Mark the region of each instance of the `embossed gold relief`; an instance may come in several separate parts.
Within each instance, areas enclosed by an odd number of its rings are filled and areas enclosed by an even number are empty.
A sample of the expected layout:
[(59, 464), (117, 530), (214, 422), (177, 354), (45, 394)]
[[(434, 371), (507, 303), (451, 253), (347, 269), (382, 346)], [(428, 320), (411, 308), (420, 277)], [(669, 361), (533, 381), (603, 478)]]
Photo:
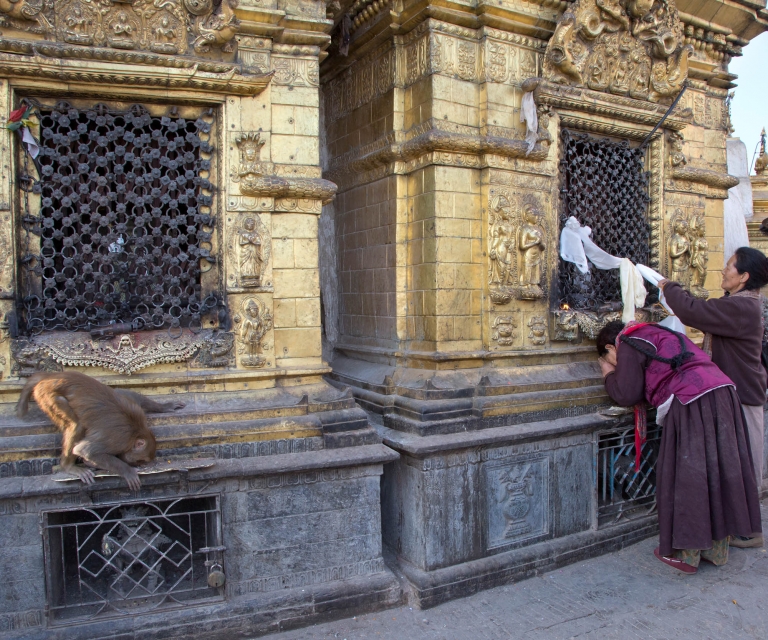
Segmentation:
[(491, 338), (501, 346), (509, 346), (513, 344), (517, 336), (515, 330), (517, 327), (517, 323), (513, 317), (508, 315), (502, 315), (495, 318), (492, 324), (492, 333)]
[(704, 286), (707, 274), (708, 258), (708, 242), (705, 236), (705, 219), (703, 215), (693, 215), (689, 225), (690, 233), (690, 250), (691, 276), (691, 285), (690, 290), (693, 295), (700, 298), (705, 299), (709, 297), (709, 293)]
[(273, 319), (265, 303), (257, 297), (249, 297), (242, 300), (240, 313), (233, 318), (239, 326), (238, 337), (239, 337), (238, 352), (240, 356), (240, 366), (251, 368), (260, 368), (265, 366), (267, 362), (263, 354), (264, 344), (263, 340), (273, 325)]
[(275, 175), (275, 169), (272, 163), (260, 162), (260, 151), (264, 144), (259, 133), (245, 133), (234, 139), (240, 152), (240, 163), (232, 175), (232, 181), (239, 185), (241, 194), (245, 196), (256, 196), (308, 199), (316, 199), (326, 203), (332, 200), (337, 189), (336, 185), (330, 181), (318, 178), (286, 177)]
[(542, 316), (532, 316), (528, 323), (530, 330), (528, 336), (532, 344), (537, 346), (544, 345), (547, 339), (548, 329), (546, 319)]
[(40, 370), (46, 371), (62, 369), (57, 365), (102, 367), (127, 375), (150, 366), (163, 363), (183, 362), (191, 359), (203, 345), (211, 342), (214, 331), (205, 330), (195, 333), (185, 329), (178, 335), (170, 336), (168, 332), (152, 332), (137, 334), (123, 334), (107, 340), (96, 340), (83, 333), (57, 333), (43, 334), (27, 339), (13, 340), (11, 344), (12, 356), (16, 363), (14, 370), (22, 376)]
[(681, 209), (677, 209), (671, 221), (671, 225), (672, 232), (669, 239), (668, 246), (668, 252), (670, 259), (670, 279), (674, 281), (678, 282), (687, 288), (690, 276), (690, 247), (689, 228), (688, 221), (684, 213)]
[(271, 253), (271, 234), (257, 213), (239, 215), (228, 234), (227, 249), (230, 272), (228, 276), (228, 287), (235, 287), (250, 288), (266, 286), (263, 278)]
[(671, 132), (669, 136), (670, 150), (670, 163), (672, 167), (678, 167), (686, 165), (687, 161), (686, 157), (683, 153), (683, 136), (677, 132)]
[(190, 368), (216, 368), (232, 366), (234, 363), (233, 353), (234, 341), (234, 334), (230, 332), (214, 331), (205, 337), (199, 347), (197, 355), (190, 363)]
[(503, 189), (492, 189), (489, 207), (488, 251), (489, 263), (488, 281), (490, 298), (494, 304), (504, 305), (514, 298), (532, 300), (544, 297), (542, 285), (542, 270), (545, 263), (546, 235), (541, 207), (534, 195), (526, 194), (521, 196)]
[(544, 63), (544, 77), (550, 80), (650, 101), (670, 101), (679, 91), (688, 74), (688, 56), (694, 47), (684, 43), (682, 29), (674, 0), (656, 4), (647, 0), (577, 0), (561, 18), (548, 46)]
[[(738, 184), (738, 179), (726, 173), (714, 170), (688, 166), (687, 159), (682, 151), (684, 139), (680, 132), (671, 132), (668, 138), (669, 144), (669, 160), (671, 168), (671, 178), (676, 180), (703, 184), (718, 190), (725, 191)], [(723, 198), (727, 197), (727, 193), (715, 195)]]
[(0, 0), (0, 17), (2, 25), (33, 33), (46, 34), (53, 32), (54, 28), (52, 21), (52, 11), (54, 4), (53, 0)]
[(555, 332), (552, 339), (556, 341), (575, 341), (578, 337), (579, 328), (578, 321), (577, 312), (568, 309), (565, 309), (554, 312), (555, 326)]

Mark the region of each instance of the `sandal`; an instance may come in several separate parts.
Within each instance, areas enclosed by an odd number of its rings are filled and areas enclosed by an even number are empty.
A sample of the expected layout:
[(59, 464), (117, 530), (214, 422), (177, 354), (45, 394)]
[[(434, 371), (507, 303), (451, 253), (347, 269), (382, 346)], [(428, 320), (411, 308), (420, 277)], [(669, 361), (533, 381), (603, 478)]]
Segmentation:
[(690, 565), (681, 560), (671, 557), (664, 556), (659, 553), (659, 548), (657, 547), (654, 551), (654, 555), (662, 562), (686, 574), (695, 574), (699, 569)]

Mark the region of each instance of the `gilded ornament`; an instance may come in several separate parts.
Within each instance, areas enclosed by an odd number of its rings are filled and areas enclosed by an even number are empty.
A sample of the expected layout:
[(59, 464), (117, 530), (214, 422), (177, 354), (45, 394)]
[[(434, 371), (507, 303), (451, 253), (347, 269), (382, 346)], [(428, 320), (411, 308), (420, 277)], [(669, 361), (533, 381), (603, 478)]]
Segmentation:
[(690, 252), (691, 248), (689, 234), (689, 226), (688, 221), (684, 213), (681, 209), (677, 209), (671, 220), (672, 233), (668, 243), (668, 249), (670, 260), (670, 279), (674, 281), (678, 282), (687, 288), (690, 276)]
[(496, 342), (501, 346), (508, 346), (513, 344), (517, 335), (514, 329), (518, 326), (513, 317), (508, 315), (502, 315), (495, 318), (492, 325), (492, 340)]
[(541, 316), (534, 316), (529, 320), (528, 325), (530, 331), (528, 336), (532, 344), (538, 346), (543, 345), (546, 343), (548, 331), (547, 323), (545, 318)]
[(273, 325), (272, 317), (263, 301), (255, 297), (250, 297), (243, 300), (241, 307), (241, 315), (235, 316), (234, 321), (240, 324), (239, 333), (240, 342), (238, 352), (241, 356), (240, 363), (243, 367), (256, 368), (265, 367), (266, 361), (262, 354), (264, 337)]
[(234, 334), (230, 332), (223, 332), (216, 331), (206, 336), (200, 346), (197, 354), (190, 364), (190, 368), (217, 368), (230, 366), (232, 363), (232, 355), (234, 344)]
[(670, 164), (674, 167), (681, 167), (687, 164), (687, 159), (683, 152), (683, 144), (684, 140), (682, 135), (678, 132), (671, 132), (669, 136), (670, 152), (669, 151)]
[(578, 337), (579, 328), (577, 312), (567, 309), (563, 309), (558, 311), (554, 312), (555, 320), (555, 332), (553, 340), (560, 341), (575, 341)]
[(641, 0), (576, 0), (562, 16), (547, 48), (544, 61), (544, 77), (555, 82), (573, 85), (656, 102), (670, 101), (680, 90), (688, 72), (688, 57), (693, 47), (686, 45), (674, 0), (658, 3)]
[(491, 194), (489, 213), (488, 246), (489, 264), (488, 280), (490, 297), (493, 303), (499, 305), (507, 304), (512, 298), (531, 300), (542, 298), (545, 294), (542, 285), (542, 273), (545, 262), (546, 236), (541, 208), (535, 196), (528, 194), (522, 196), (504, 189), (498, 190), (494, 189)]
[(264, 286), (263, 277), (271, 252), (271, 234), (257, 213), (243, 215), (236, 219), (235, 233), (229, 233), (228, 249), (231, 272), (229, 279), (229, 286), (247, 288)]
[(691, 274), (691, 285), (690, 290), (691, 294), (699, 298), (704, 299), (709, 298), (709, 293), (704, 285), (706, 280), (708, 261), (708, 242), (705, 236), (705, 219), (703, 215), (693, 215), (690, 225), (690, 252)]
[(18, 28), (25, 31), (46, 34), (53, 32), (54, 28), (52, 22), (53, 17), (51, 13), (54, 5), (53, 0), (0, 0), (0, 16), (7, 25)]

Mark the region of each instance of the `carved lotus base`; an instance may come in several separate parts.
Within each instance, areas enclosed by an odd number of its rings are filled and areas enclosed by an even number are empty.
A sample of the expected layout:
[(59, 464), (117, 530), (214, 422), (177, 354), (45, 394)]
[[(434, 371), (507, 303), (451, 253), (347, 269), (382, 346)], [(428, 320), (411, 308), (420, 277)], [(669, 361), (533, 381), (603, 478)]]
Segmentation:
[(489, 295), (493, 303), (497, 305), (503, 305), (509, 303), (514, 296), (514, 291), (511, 287), (494, 286), (490, 288)]
[(540, 286), (531, 284), (523, 286), (519, 291), (519, 299), (526, 300), (531, 300), (540, 299), (544, 297), (544, 293)]
[(260, 368), (266, 366), (266, 360), (264, 357), (257, 355), (247, 355), (241, 359), (240, 363), (243, 367), (256, 368)]
[(690, 293), (695, 297), (701, 299), (707, 299), (709, 296), (709, 291), (703, 287), (699, 286), (692, 286), (690, 289)]

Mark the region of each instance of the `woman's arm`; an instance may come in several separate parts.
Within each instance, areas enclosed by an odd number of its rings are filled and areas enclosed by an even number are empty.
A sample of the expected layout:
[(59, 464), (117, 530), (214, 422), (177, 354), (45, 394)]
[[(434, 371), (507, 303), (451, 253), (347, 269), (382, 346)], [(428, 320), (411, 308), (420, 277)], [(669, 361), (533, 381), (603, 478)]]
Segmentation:
[(621, 406), (631, 406), (644, 401), (645, 373), (645, 367), (647, 356), (626, 344), (622, 344), (618, 350), (618, 358), (615, 372), (606, 375), (604, 382), (608, 394), (615, 403)]
[(727, 337), (740, 337), (744, 335), (744, 318), (738, 309), (739, 304), (725, 297), (708, 300), (702, 300), (695, 297), (683, 289), (679, 283), (663, 280), (658, 283), (663, 291), (666, 301), (677, 317), (686, 325), (705, 332)]

